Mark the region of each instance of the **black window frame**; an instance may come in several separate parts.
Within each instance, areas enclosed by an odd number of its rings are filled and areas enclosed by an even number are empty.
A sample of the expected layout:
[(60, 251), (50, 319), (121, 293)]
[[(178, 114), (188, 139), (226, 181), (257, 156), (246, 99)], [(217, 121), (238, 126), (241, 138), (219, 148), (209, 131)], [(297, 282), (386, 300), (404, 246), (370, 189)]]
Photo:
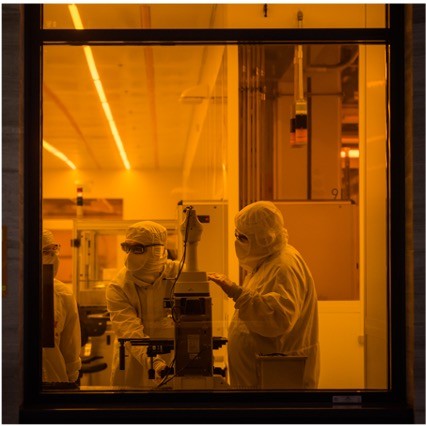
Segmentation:
[[(357, 422), (364, 419), (373, 424), (376, 417), (386, 423), (410, 423), (412, 413), (407, 403), (406, 356), (405, 258), (405, 122), (404, 5), (387, 5), (387, 28), (324, 29), (242, 29), (80, 30), (44, 30), (42, 24), (43, 6), (39, 4), (23, 5), (24, 47), (24, 107), (22, 160), (23, 194), (22, 200), (23, 222), (23, 403), (21, 407), (21, 421), (26, 422), (59, 423), (63, 422), (106, 423), (140, 422), (153, 423), (174, 423), (178, 422), (205, 423), (225, 422), (230, 423), (268, 423), (274, 418), (280, 423)], [(188, 391), (164, 393), (131, 393), (58, 391), (54, 393), (43, 392), (41, 386), (41, 364), (41, 314), (39, 309), (41, 297), (41, 256), (35, 248), (40, 246), (42, 215), (42, 54), (44, 45), (119, 45), (123, 44), (146, 45), (191, 45), (216, 43), (234, 45), (253, 43), (264, 44), (314, 43), (379, 44), (388, 46), (389, 81), (388, 100), (391, 112), (389, 119), (388, 215), (389, 239), (388, 253), (389, 317), (389, 390), (367, 390), (259, 391), (192, 392)], [(345, 408), (337, 402), (336, 396), (348, 396), (353, 408)]]

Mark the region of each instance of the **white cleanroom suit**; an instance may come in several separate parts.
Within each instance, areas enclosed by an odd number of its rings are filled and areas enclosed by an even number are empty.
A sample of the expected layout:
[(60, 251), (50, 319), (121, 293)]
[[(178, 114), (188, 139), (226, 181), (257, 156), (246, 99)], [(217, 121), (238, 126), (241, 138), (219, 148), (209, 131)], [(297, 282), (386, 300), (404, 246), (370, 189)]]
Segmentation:
[(229, 368), (231, 386), (242, 388), (256, 388), (258, 384), (256, 361), (256, 354), (281, 354), (307, 357), (303, 381), (305, 388), (317, 388), (319, 378), (319, 354), (317, 298), (313, 279), (308, 267), (299, 252), (288, 243), (288, 238), (281, 213), (271, 202), (260, 201), (247, 206), (238, 213), (235, 218), (236, 234), (235, 248), (240, 264), (248, 273), (241, 288), (221, 274), (210, 274), (209, 278), (221, 286), (228, 296), (235, 300), (235, 311), (229, 328), (228, 343)]
[[(129, 252), (125, 262), (126, 266), (120, 270), (116, 278), (107, 288), (106, 294), (107, 306), (110, 316), (113, 330), (117, 338), (174, 338), (174, 324), (169, 311), (163, 304), (164, 298), (169, 298), (172, 285), (178, 271), (178, 263), (167, 259), (167, 252), (165, 248), (167, 236), (167, 230), (163, 226), (151, 221), (137, 222), (129, 228), (126, 234), (126, 243), (143, 245), (158, 244), (153, 246), (146, 247), (143, 254), (136, 254)], [(151, 387), (156, 384), (148, 378), (149, 360), (146, 354), (147, 346), (133, 346), (127, 342), (125, 346), (126, 350), (125, 367), (124, 371), (119, 369), (119, 344), (117, 339), (114, 346), (111, 380), (112, 386)], [(170, 361), (170, 356), (164, 355), (155, 357), (154, 364), (154, 370), (158, 373)]]
[[(77, 305), (70, 286), (54, 278), (54, 348), (43, 348), (42, 377), (42, 382), (73, 382), (77, 381), (81, 367), (80, 350), (81, 352), (81, 342), (80, 325)], [(49, 230), (44, 230), (42, 238), (43, 254), (43, 264), (54, 264), (54, 274), (56, 274), (59, 264), (59, 260), (57, 254), (57, 249), (49, 249), (58, 245), (54, 241), (53, 235)]]

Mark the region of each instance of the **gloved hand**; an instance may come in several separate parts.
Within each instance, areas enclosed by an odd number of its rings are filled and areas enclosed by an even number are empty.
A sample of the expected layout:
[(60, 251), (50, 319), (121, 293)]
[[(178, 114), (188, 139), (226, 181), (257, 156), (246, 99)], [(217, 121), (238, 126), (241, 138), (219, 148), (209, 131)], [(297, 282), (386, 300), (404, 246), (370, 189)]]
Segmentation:
[(162, 381), (161, 373), (167, 366), (166, 362), (161, 358), (160, 357), (156, 357), (154, 360), (155, 380), (158, 383)]
[(233, 282), (223, 274), (215, 273), (209, 273), (208, 276), (209, 279), (219, 285), (226, 294), (227, 296), (231, 298), (236, 302), (242, 292), (242, 287), (238, 286), (237, 284)]

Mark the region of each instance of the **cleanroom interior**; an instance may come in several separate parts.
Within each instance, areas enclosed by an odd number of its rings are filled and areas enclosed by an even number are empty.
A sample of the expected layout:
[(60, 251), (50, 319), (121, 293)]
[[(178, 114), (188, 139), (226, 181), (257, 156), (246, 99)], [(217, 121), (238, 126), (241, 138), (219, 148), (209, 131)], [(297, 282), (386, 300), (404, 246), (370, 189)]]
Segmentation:
[[(199, 215), (207, 217), (198, 250), (199, 267), (208, 272), (224, 272), (237, 283), (242, 279), (234, 249), (234, 216), (245, 204), (262, 199), (272, 200), (282, 211), (290, 242), (303, 254), (314, 275), (319, 303), (321, 366), (319, 389), (388, 389), (387, 259), (387, 115), (386, 46), (346, 44), (279, 44), (269, 45), (218, 45), (92, 46), (50, 45), (43, 48), (43, 101), (42, 105), (43, 169), (43, 226), (52, 230), (61, 245), (59, 279), (73, 287), (80, 307), (91, 307), (89, 314), (102, 316), (105, 311), (104, 288), (124, 262), (120, 245), (127, 225), (142, 220), (154, 220), (168, 227), (168, 251), (178, 259), (183, 250), (179, 227), (184, 206), (193, 205)], [(251, 28), (298, 27), (298, 11), (303, 12), (303, 28), (335, 28), (384, 27), (384, 5), (270, 5), (267, 19), (261, 5), (81, 5), (44, 5), (44, 28)], [(214, 334), (226, 337), (227, 326), (234, 304), (212, 285)], [(108, 365), (114, 336), (107, 320), (102, 334), (90, 336), (81, 354), (102, 356)], [(109, 368), (82, 376), (81, 389), (109, 389)], [(304, 100), (309, 134), (291, 130), (296, 100)], [(218, 365), (226, 368), (226, 345), (214, 354)]]

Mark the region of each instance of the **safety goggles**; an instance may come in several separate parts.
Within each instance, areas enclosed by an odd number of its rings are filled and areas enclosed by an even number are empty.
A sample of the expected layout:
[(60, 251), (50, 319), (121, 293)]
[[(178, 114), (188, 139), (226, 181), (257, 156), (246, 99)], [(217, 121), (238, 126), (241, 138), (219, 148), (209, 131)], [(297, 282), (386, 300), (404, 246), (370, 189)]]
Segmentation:
[(163, 244), (151, 244), (147, 245), (135, 244), (131, 244), (124, 242), (120, 244), (122, 249), (125, 253), (139, 254), (143, 254), (144, 253), (146, 248), (148, 247), (155, 246), (163, 246)]
[(246, 235), (239, 233), (236, 229), (234, 233), (236, 239), (241, 242), (246, 243), (244, 242), (248, 242), (248, 240), (247, 236), (244, 236)]
[(46, 247), (42, 250), (42, 254), (45, 256), (52, 256), (59, 253), (61, 247), (60, 244), (53, 244)]

